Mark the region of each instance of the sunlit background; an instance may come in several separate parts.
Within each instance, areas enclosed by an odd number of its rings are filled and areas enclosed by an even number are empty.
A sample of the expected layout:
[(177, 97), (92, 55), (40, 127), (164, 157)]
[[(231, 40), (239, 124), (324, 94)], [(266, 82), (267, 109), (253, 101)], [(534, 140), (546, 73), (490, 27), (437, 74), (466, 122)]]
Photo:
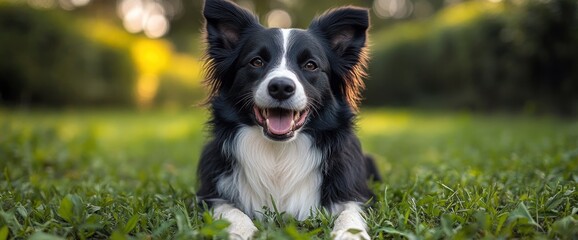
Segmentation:
[[(307, 28), (312, 18), (333, 7), (351, 5), (369, 8), (371, 20), (367, 85), (355, 130), (364, 153), (374, 159), (384, 181), (370, 184), (375, 197), (366, 217), (369, 233), (376, 239), (576, 239), (578, 230), (578, 0), (233, 0), (238, 4), (257, 13), (262, 24), (270, 27)], [(222, 220), (213, 221), (205, 205), (196, 204), (196, 193), (200, 185), (197, 168), (205, 144), (212, 140), (203, 82), (202, 0), (0, 0), (0, 239), (225, 239), (227, 223)], [(299, 223), (283, 212), (274, 209), (263, 209), (263, 219), (254, 221), (259, 228), (256, 239), (329, 239), (334, 219), (325, 211)]]
[[(534, 114), (551, 114), (572, 115), (578, 113), (578, 19), (578, 2), (572, 0), (280, 0), (237, 0), (236, 3), (258, 14), (263, 25), (271, 27), (289, 27), (306, 28), (312, 18), (329, 8), (344, 5), (355, 5), (369, 8), (372, 17), (371, 40), (371, 57), (364, 106), (410, 107), (475, 111), (504, 111)], [(202, 1), (194, 0), (0, 0), (0, 104), (12, 108), (87, 108), (94, 107), (146, 109), (167, 108), (178, 109), (194, 106), (204, 98), (202, 66)]]

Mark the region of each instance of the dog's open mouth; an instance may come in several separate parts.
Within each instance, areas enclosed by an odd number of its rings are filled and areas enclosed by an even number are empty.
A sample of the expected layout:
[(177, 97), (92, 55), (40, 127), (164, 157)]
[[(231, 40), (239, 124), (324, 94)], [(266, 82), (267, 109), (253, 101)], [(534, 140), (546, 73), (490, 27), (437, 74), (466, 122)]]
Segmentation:
[(293, 110), (280, 108), (260, 108), (255, 106), (254, 109), (255, 116), (258, 123), (263, 129), (266, 135), (275, 140), (285, 140), (290, 138), (294, 136), (295, 132), (302, 127), (305, 123), (307, 116), (309, 112), (307, 109), (300, 111)]

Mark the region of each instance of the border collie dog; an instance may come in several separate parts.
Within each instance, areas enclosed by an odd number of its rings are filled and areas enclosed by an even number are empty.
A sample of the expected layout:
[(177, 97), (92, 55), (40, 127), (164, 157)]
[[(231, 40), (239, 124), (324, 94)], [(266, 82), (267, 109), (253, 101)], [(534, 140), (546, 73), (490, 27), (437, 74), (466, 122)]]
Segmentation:
[(200, 188), (196, 196), (214, 209), (214, 216), (232, 222), (228, 229), (232, 238), (249, 239), (257, 230), (250, 218), (262, 218), (263, 207), (276, 208), (302, 221), (323, 208), (337, 216), (331, 235), (337, 239), (369, 239), (361, 206), (373, 196), (366, 182), (370, 177), (379, 178), (372, 160), (363, 155), (359, 141), (354, 132), (354, 124), (360, 92), (364, 86), (362, 79), (366, 62), (366, 35), (369, 24), (368, 10), (359, 8), (347, 7), (331, 10), (312, 21), (308, 29), (268, 29), (259, 24), (257, 16), (227, 0), (206, 0), (203, 13), (206, 20), (207, 62), (207, 84), (210, 89), (209, 104), (212, 115), (209, 124), (212, 136), (202, 152), (199, 168)]

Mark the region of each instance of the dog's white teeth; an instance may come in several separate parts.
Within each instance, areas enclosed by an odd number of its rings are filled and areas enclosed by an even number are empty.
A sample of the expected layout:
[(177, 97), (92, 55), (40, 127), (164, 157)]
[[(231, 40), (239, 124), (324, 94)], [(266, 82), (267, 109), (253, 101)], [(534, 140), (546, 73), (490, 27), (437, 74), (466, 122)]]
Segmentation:
[(262, 112), (262, 116), (265, 118), (269, 117), (268, 116), (268, 110), (267, 109), (263, 109)]
[(295, 131), (295, 122), (293, 119), (291, 122), (291, 130), (294, 131)]
[(269, 119), (266, 119), (265, 122), (265, 126), (266, 128), (269, 124)]
[(298, 120), (300, 117), (300, 112), (296, 112), (295, 114), (294, 112), (294, 120)]

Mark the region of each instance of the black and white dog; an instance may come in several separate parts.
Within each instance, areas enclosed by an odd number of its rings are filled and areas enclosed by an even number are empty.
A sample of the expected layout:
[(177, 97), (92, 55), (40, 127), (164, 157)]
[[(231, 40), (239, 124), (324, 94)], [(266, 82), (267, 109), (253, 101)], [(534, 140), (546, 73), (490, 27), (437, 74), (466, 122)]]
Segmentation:
[[(207, 60), (207, 81), (211, 91), (209, 100), (212, 117), (209, 122), (212, 138), (204, 148), (199, 165), (200, 187), (197, 197), (214, 208), (215, 217), (224, 218), (231, 222), (228, 230), (231, 237), (246, 239), (251, 237), (257, 229), (251, 221), (253, 217), (260, 218), (263, 207), (276, 208), (301, 220), (307, 218), (323, 207), (337, 216), (332, 234), (335, 239), (369, 239), (361, 205), (373, 196), (367, 184), (369, 177), (379, 178), (371, 159), (364, 156), (358, 139), (354, 133), (354, 124), (360, 92), (364, 86), (362, 79), (367, 58), (365, 50), (369, 22), (367, 9), (348, 7), (331, 10), (314, 20), (307, 29), (267, 29), (260, 25), (255, 15), (226, 0), (206, 0), (203, 13), (206, 20)], [(347, 231), (354, 228), (360, 231)]]

